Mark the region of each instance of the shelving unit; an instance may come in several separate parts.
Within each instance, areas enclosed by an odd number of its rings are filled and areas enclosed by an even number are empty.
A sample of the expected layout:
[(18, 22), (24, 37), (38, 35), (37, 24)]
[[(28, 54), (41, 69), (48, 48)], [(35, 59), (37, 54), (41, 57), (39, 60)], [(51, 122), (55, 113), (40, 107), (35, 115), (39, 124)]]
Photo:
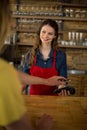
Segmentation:
[[(15, 56), (15, 59), (20, 59), (21, 57), (21, 53), (26, 53), (27, 48), (32, 47), (34, 43), (34, 40), (40, 24), (44, 19), (48, 19), (52, 18), (52, 19), (56, 20), (59, 26), (59, 31), (58, 46), (62, 49), (66, 51), (67, 57), (71, 55), (71, 59), (70, 60), (74, 59), (74, 55), (73, 57), (72, 54), (74, 51), (74, 49), (77, 50), (78, 54), (76, 53), (78, 56), (80, 53), (83, 56), (87, 54), (87, 16), (87, 5), (85, 4), (79, 4), (67, 3), (57, 2), (57, 0), (53, 1), (45, 1), (45, 2), (42, 0), (37, 1), (33, 0), (34, 1), (13, 0), (16, 2), (13, 4), (11, 4), (12, 8), (12, 15), (11, 15), (14, 22), (13, 24), (12, 31), (13, 34), (12, 39), (15, 33), (16, 34), (14, 38), (16, 38), (15, 41), (15, 47), (18, 54), (18, 52), (20, 53)], [(69, 43), (68, 32), (74, 32), (83, 33), (83, 39), (82, 39), (85, 45), (78, 45), (76, 42), (76, 45), (62, 44), (61, 44), (62, 42), (61, 41)], [(70, 10), (74, 11), (72, 12), (71, 13), (73, 13), (71, 16), (70, 14)], [(78, 17), (76, 17), (76, 13), (78, 13)], [(11, 41), (11, 44), (13, 44), (13, 41)], [(68, 9), (68, 15), (67, 12), (66, 12)], [(82, 13), (83, 10), (83, 15), (80, 13)], [(76, 41), (76, 37), (75, 35), (75, 39)], [(82, 52), (81, 50), (83, 50), (83, 52)], [(71, 54), (70, 52), (71, 49)], [(81, 51), (81, 53), (79, 52)], [(84, 54), (85, 52), (86, 54)], [(80, 16), (81, 15), (81, 18)]]
[[(36, 25), (40, 24), (41, 21), (45, 19), (49, 19), (51, 18), (57, 21), (59, 25), (60, 20), (62, 22), (60, 26), (61, 30), (60, 28), (59, 31), (60, 39), (63, 40), (67, 38), (65, 38), (63, 39), (63, 35), (67, 32), (68, 34), (69, 28), (68, 31), (64, 29), (64, 22), (82, 22), (80, 23), (85, 22), (83, 23), (87, 22), (87, 13), (85, 17), (78, 17), (64, 16), (66, 15), (64, 11), (68, 8), (69, 9), (74, 9), (74, 15), (76, 10), (78, 14), (78, 10), (76, 9), (83, 10), (84, 13), (84, 10), (87, 11), (87, 5), (85, 4), (75, 4), (69, 3), (71, 4), (66, 3), (62, 3), (54, 1), (49, 1), (51, 2), (46, 1), (46, 3), (42, 1), (34, 2), (33, 1), (29, 3), (25, 2), (25, 4), (23, 1), (19, 0), (15, 8), (16, 8), (12, 15), (13, 20), (14, 19), (17, 19), (17, 21), (20, 19), (26, 21), (17, 22), (17, 26), (21, 23), (22, 24), (30, 24), (34, 25), (34, 21), (32, 20), (38, 20)], [(26, 25), (26, 28), (22, 27), (20, 28), (18, 27), (16, 28), (16, 32), (21, 33), (36, 33), (36, 28), (33, 28), (33, 29), (29, 27), (28, 29)], [(84, 27), (82, 30), (82, 28), (77, 30), (77, 29), (74, 28), (70, 31), (81, 32), (79, 31), (83, 32), (87, 32), (87, 31)], [(30, 19), (32, 22), (32, 23), (30, 22), (29, 21)], [(70, 13), (69, 11), (68, 13)], [(28, 23), (27, 23), (27, 20), (28, 22)]]

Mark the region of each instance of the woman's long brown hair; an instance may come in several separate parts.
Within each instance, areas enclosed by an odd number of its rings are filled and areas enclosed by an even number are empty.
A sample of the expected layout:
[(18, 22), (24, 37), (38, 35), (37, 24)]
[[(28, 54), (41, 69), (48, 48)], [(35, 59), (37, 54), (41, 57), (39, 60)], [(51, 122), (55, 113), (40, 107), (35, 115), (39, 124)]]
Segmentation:
[(4, 43), (7, 33), (10, 20), (10, 7), (9, 0), (0, 0), (0, 53), (1, 51), (2, 46), (3, 48)]
[(51, 44), (54, 49), (57, 50), (58, 46), (57, 40), (58, 38), (58, 26), (57, 22), (51, 19), (46, 19), (48, 20), (43, 21), (39, 29), (37, 39), (35, 39), (35, 42), (32, 48), (30, 53), (28, 65), (30, 66), (33, 65), (34, 59), (36, 55), (37, 51), (37, 49), (41, 46), (40, 33), (41, 30), (43, 26), (48, 25), (49, 25), (55, 30), (55, 34), (56, 38), (54, 40), (53, 38), (52, 44)]

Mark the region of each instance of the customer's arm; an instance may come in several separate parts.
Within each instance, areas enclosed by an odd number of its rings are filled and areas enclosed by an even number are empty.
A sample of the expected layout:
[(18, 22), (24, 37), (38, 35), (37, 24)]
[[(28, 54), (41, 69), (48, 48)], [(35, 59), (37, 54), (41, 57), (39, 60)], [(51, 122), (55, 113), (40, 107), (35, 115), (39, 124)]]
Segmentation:
[(46, 79), (38, 77), (32, 76), (29, 75), (23, 72), (19, 71), (18, 70), (18, 75), (20, 80), (22, 84), (26, 85), (31, 84), (41, 84), (48, 85), (52, 86), (59, 85), (59, 79), (65, 79), (65, 80), (67, 79), (62, 76), (54, 76), (50, 78)]
[(5, 127), (7, 130), (34, 130), (34, 129), (31, 124), (31, 122), (27, 116), (27, 113), (25, 113), (20, 119), (10, 124)]
[(36, 120), (34, 124), (33, 125), (29, 119), (28, 117), (27, 119), (27, 114), (24, 114), (22, 118), (21, 116), (21, 119), (13, 123), (12, 123), (5, 127), (6, 129), (7, 130), (51, 130), (53, 125), (53, 119), (50, 115), (44, 114), (40, 117), (38, 117), (40, 118)]

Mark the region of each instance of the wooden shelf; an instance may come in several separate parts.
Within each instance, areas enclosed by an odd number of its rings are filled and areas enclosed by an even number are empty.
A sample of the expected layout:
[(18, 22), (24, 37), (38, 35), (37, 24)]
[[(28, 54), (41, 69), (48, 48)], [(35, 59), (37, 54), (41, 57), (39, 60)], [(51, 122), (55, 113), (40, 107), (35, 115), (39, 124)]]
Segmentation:
[[(36, 33), (38, 32), (34, 30), (36, 29), (28, 29), (24, 28), (26, 29), (14, 29), (18, 32), (29, 33)], [(59, 31), (61, 32), (58, 32), (58, 34), (63, 34), (63, 31)]]
[[(43, 16), (45, 15), (41, 16), (38, 16), (34, 15), (36, 16), (23, 15), (12, 15), (12, 18), (25, 18), (29, 19), (27, 18), (32, 19), (51, 19), (51, 16)], [(73, 21), (79, 21), (86, 22), (87, 20), (87, 18), (76, 18), (64, 17), (52, 16), (52, 18), (56, 20), (60, 20)]]
[(35, 29), (31, 30), (33, 29), (16, 29), (17, 32), (30, 33), (36, 33)]
[[(63, 45), (57, 45), (61, 48), (69, 48), (76, 49), (74, 48), (79, 49), (87, 49), (87, 46), (77, 46), (79, 45), (75, 46), (73, 46), (65, 45), (67, 46)], [(33, 46), (33, 43), (26, 43), (18, 42), (17, 45), (26, 46)]]
[(75, 46), (63, 45), (57, 45), (61, 48), (69, 48), (76, 49), (74, 48), (79, 49), (87, 49), (87, 46), (77, 46), (79, 45)]
[(61, 3), (60, 6), (61, 4), (64, 8), (64, 6), (69, 7), (76, 7), (87, 8), (87, 4), (77, 4), (65, 3)]
[[(87, 3), (85, 4), (80, 3), (82, 4), (67, 3), (57, 2), (56, 1), (54, 2), (51, 1), (51, 2), (46, 1), (46, 5), (45, 2), (41, 1), (33, 1), (35, 2), (31, 1), (27, 2), (26, 1), (22, 2), (20, 0), (20, 4), (17, 4), (18, 5), (20, 6), (21, 3), (21, 5), (25, 6), (28, 5), (26, 6), (30, 5), (29, 6), (35, 5), (33, 6), (38, 6), (38, 4), (41, 4), (45, 6), (47, 5), (48, 7), (53, 5), (53, 6), (57, 5), (57, 6), (70, 7), (76, 7), (87, 8)], [(14, 2), (13, 4), (10, 5), (16, 4)]]
[[(33, 29), (32, 29), (28, 28), (30, 29), (24, 28), (19, 29), (21, 28), (19, 28), (15, 29), (17, 28), (12, 28), (12, 30), (14, 30), (18, 32), (25, 33), (37, 33), (37, 30)], [(60, 35), (65, 33), (72, 32), (80, 32), (87, 33), (87, 29), (70, 29), (66, 30), (60, 31), (57, 33), (60, 34)], [(71, 32), (71, 30), (72, 30), (72, 31)]]
[(87, 33), (87, 29), (69, 29), (61, 31), (62, 35), (63, 33), (74, 32), (80, 32)]
[(20, 46), (33, 46), (33, 43), (27, 43), (17, 42), (16, 44)]

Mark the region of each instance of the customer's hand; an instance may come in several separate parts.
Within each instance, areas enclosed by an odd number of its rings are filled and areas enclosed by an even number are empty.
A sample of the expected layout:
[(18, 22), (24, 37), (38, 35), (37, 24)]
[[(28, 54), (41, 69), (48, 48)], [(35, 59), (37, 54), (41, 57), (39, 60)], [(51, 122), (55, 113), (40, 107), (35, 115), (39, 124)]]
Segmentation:
[[(65, 77), (61, 76), (54, 76), (47, 79), (47, 81), (49, 86), (57, 86), (63, 84), (65, 84), (67, 79)], [(64, 82), (63, 83), (63, 81), (64, 81)]]
[(36, 126), (37, 130), (51, 130), (52, 129), (53, 121), (52, 117), (49, 115), (45, 114), (36, 120)]

